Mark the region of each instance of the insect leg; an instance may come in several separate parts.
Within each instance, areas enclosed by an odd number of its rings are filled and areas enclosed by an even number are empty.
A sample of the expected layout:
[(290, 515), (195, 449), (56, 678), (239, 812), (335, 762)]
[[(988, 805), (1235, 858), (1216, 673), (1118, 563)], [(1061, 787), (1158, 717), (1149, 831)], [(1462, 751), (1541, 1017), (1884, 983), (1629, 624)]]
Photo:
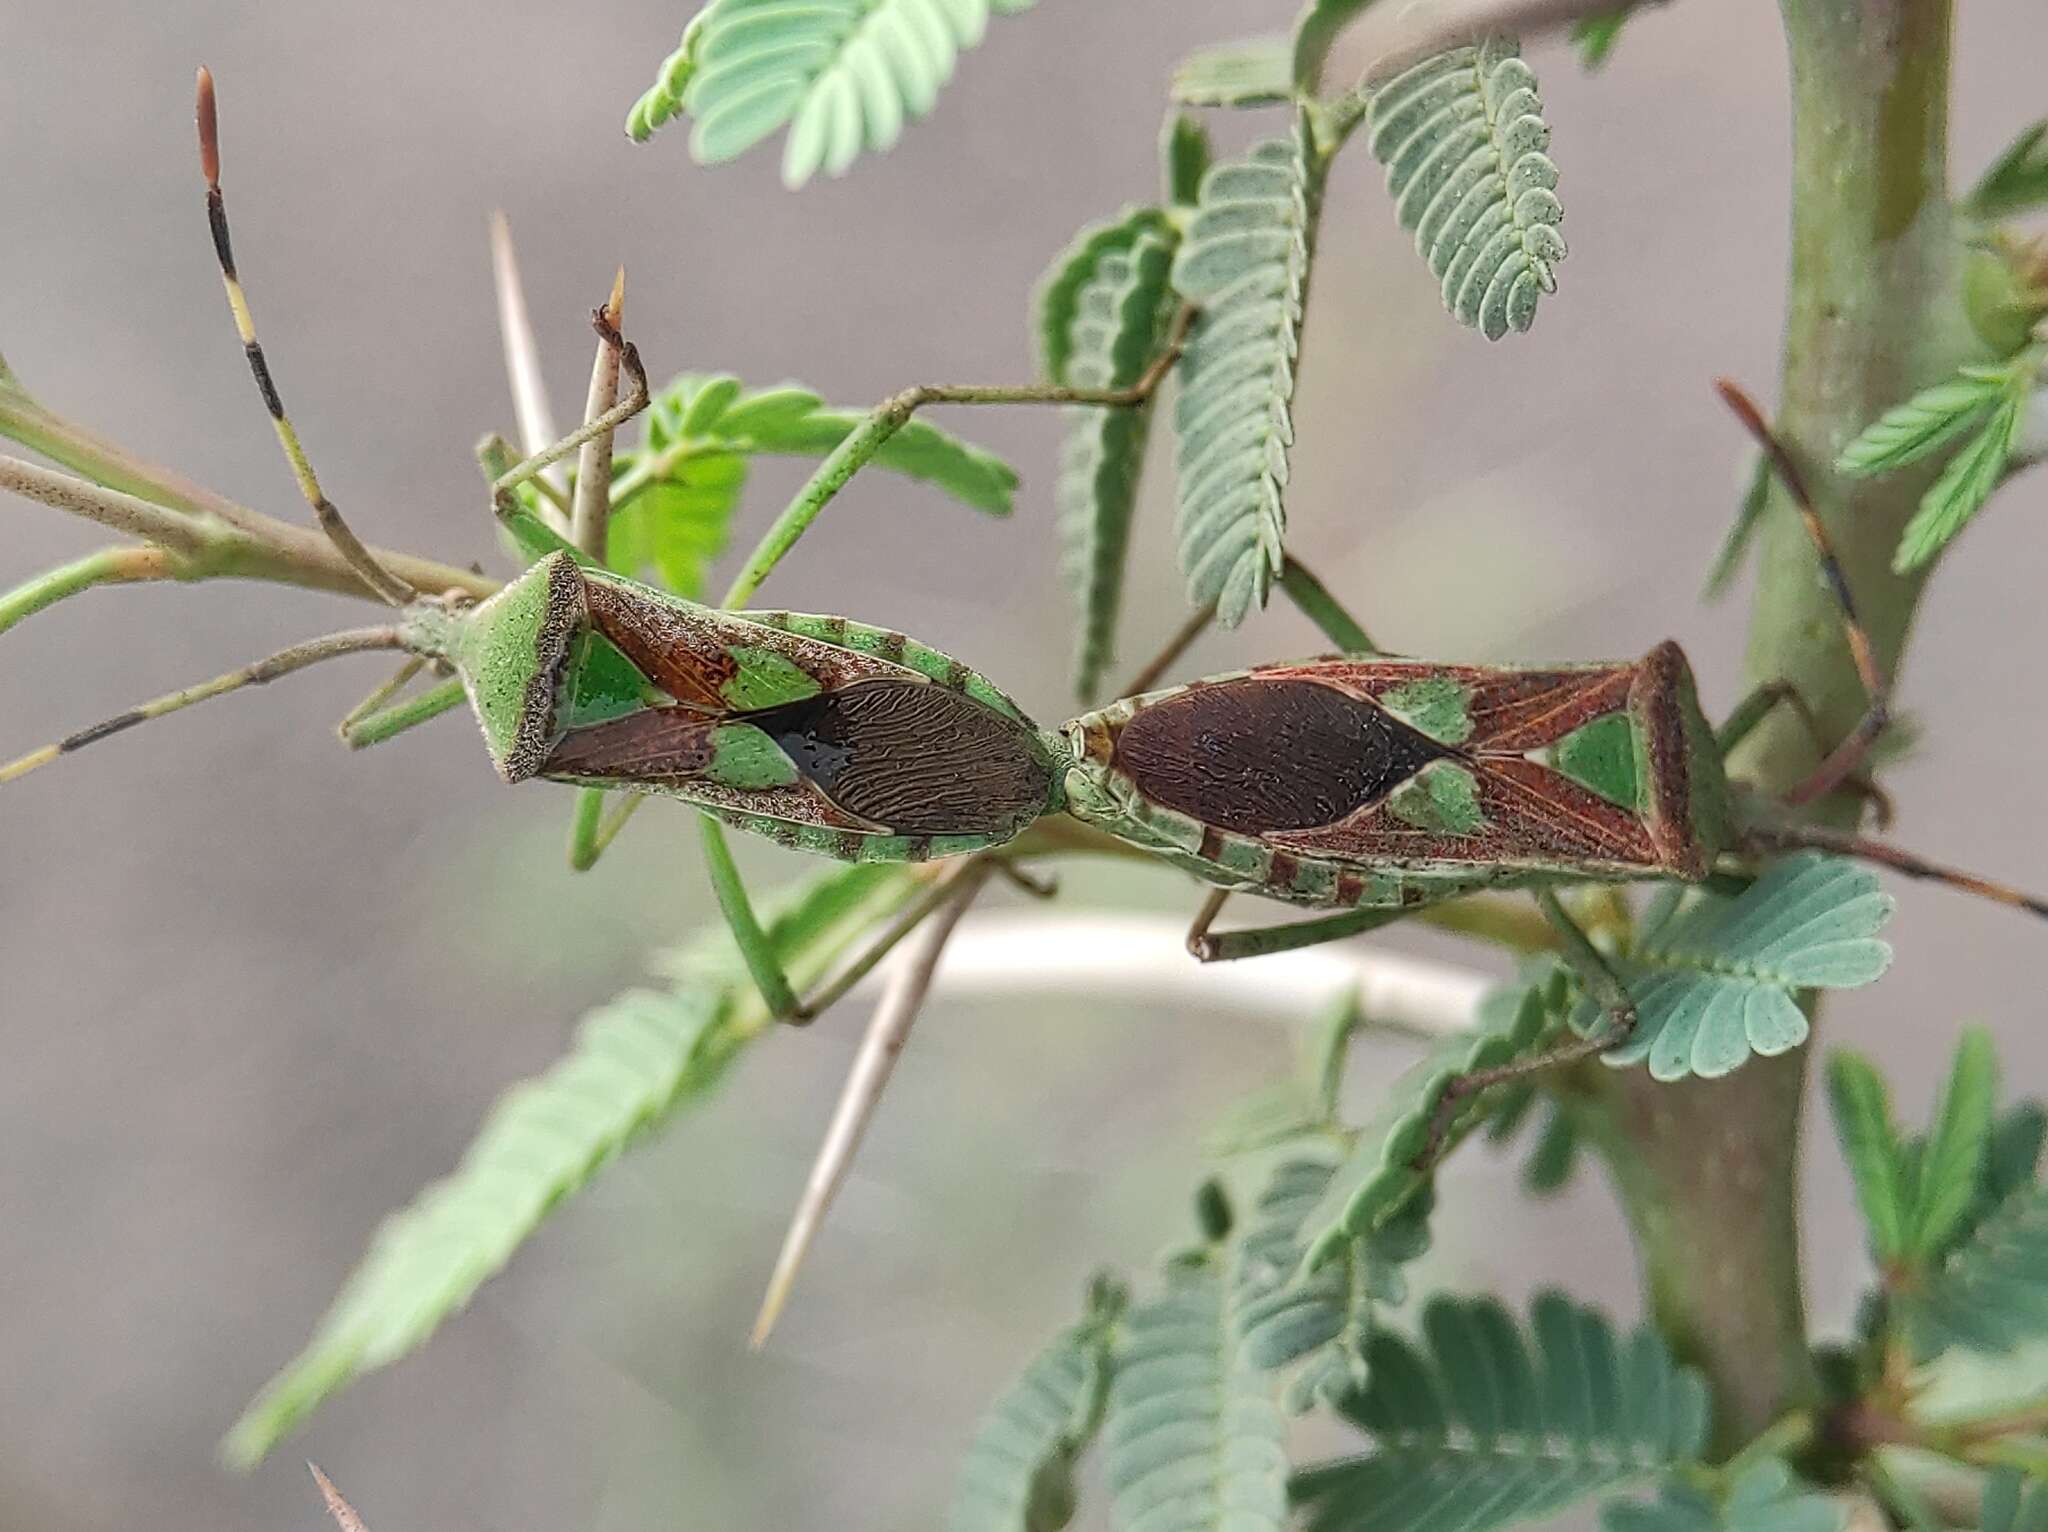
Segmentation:
[(584, 444), (608, 434), (646, 408), (651, 395), (645, 369), (634, 343), (622, 340), (601, 309), (593, 313), (593, 326), (602, 340), (620, 347), (620, 363), (629, 383), (627, 397), (592, 418), (550, 446), (517, 463), (493, 481), (493, 494), (503, 516), (503, 501), (516, 486), (536, 479), (545, 468), (579, 450)]
[(1739, 387), (1724, 378), (1715, 385), (1724, 400), (1761, 447), (1796, 507), (1840, 612), (1851, 655), (1868, 699), (1866, 713), (1809, 777), (1783, 795), (1789, 804), (1804, 804), (1835, 790), (1859, 770), (1889, 719), (1889, 688), (1876, 660), (1871, 640), (1859, 617), (1847, 579), (1805, 481), (1787, 448), (1775, 437), (1756, 405)]
[(299, 489), (342, 558), (371, 592), (389, 605), (402, 607), (417, 599), (419, 592), (383, 565), (359, 539), (323, 491), (283, 405), (255, 331), (251, 312), (235, 266), (220, 180), (217, 114), (214, 87), (210, 72), (202, 67), (197, 76), (196, 118), (203, 170), (207, 183), (207, 208), (213, 243), (229, 305), (253, 375)]
[(363, 749), (383, 742), (460, 706), (468, 699), (460, 679), (450, 679), (388, 706), (370, 710), (367, 702), (343, 720), (338, 730), (342, 742), (350, 749)]
[(605, 791), (598, 789), (582, 789), (579, 794), (573, 819), (569, 850), (569, 865), (572, 871), (588, 871), (604, 853), (649, 796), (645, 793), (625, 792), (607, 808)]
[[(776, 1020), (800, 1020), (802, 1007), (749, 899), (720, 822), (711, 815), (701, 815), (700, 830), (706, 865), (715, 895), (735, 943), (764, 1003)], [(590, 820), (589, 835), (595, 835), (595, 817), (585, 814), (590, 808), (602, 808), (602, 795), (588, 796), (578, 805), (578, 834), (583, 834), (587, 816)]]
[(1164, 348), (1129, 388), (1087, 389), (1054, 384), (1011, 386), (920, 385), (904, 390), (879, 404), (824, 460), (749, 555), (720, 605), (730, 608), (744, 604), (840, 490), (925, 406), (937, 404), (987, 405), (1028, 404), (1133, 407), (1147, 402), (1178, 359), (1195, 312), (1185, 304), (1174, 316)]
[(9, 782), (63, 755), (134, 726), (244, 687), (263, 684), (322, 661), (356, 653), (404, 648), (404, 637), (396, 626), (348, 630), (296, 644), (256, 662), (197, 685), (161, 696), (0, 766), (0, 785)]
[[(1725, 758), (1776, 708), (1782, 706), (1795, 715), (1814, 746), (1817, 756), (1827, 756), (1826, 739), (1807, 701), (1790, 682), (1779, 680), (1761, 684), (1743, 699), (1715, 733), (1716, 750)], [(1840, 787), (1864, 798), (1875, 808), (1880, 829), (1889, 828), (1894, 818), (1894, 804), (1889, 794), (1868, 775), (1845, 777)]]
[(1805, 825), (1755, 827), (1745, 834), (1741, 849), (1779, 852), (1804, 849), (1818, 850), (1874, 863), (1915, 879), (1938, 883), (2022, 910), (2041, 918), (2048, 918), (2048, 900), (1965, 871), (1934, 862), (1884, 842), (1850, 833)]
[(1323, 944), (1382, 927), (1415, 913), (1413, 907), (1372, 907), (1347, 910), (1313, 920), (1244, 929), (1209, 935), (1206, 924), (1221, 906), (1221, 897), (1212, 893), (1188, 938), (1189, 951), (1201, 962), (1229, 961), (1261, 956)]
[(1526, 1058), (1453, 1077), (1444, 1088), (1432, 1116), (1428, 1135), (1415, 1163), (1418, 1169), (1426, 1169), (1436, 1160), (1464, 1103), (1489, 1088), (1592, 1058), (1621, 1044), (1634, 1032), (1637, 1021), (1636, 1009), (1619, 974), (1564, 908), (1552, 890), (1537, 889), (1534, 896), (1560, 939), (1562, 957), (1606, 1014), (1606, 1025), (1592, 1037), (1574, 1038)]
[(1290, 553), (1285, 558), (1280, 578), (1281, 586), (1298, 608), (1343, 652), (1349, 655), (1370, 656), (1381, 652), (1358, 622), (1336, 599), (1319, 579)]

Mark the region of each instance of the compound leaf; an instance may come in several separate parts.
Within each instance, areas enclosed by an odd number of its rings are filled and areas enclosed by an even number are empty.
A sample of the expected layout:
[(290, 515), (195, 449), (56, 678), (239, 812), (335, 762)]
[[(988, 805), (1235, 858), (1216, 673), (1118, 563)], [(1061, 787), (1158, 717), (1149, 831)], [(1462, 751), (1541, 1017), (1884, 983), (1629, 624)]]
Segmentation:
[(1369, 1383), (1339, 1403), (1339, 1413), (1373, 1439), (1373, 1451), (1299, 1471), (1291, 1488), (1311, 1531), (1476, 1532), (1552, 1514), (1579, 1499), (1695, 1461), (1704, 1447), (1709, 1420), (1705, 1382), (1674, 1362), (1663, 1340), (1647, 1326), (1620, 1342), (1605, 1317), (1552, 1291), (1536, 1298), (1526, 1333), (1495, 1300), (1437, 1297), (1424, 1308), (1420, 1346), (1382, 1329), (1367, 1345)]
[(1960, 369), (1956, 375), (1926, 389), (1884, 413), (1841, 450), (1837, 463), (1838, 471), (1851, 476), (1870, 476), (1890, 472), (1931, 454), (1984, 421), (2006, 390), (2007, 368), (1971, 364)]
[[(1890, 961), (1890, 946), (1877, 938), (1896, 906), (1869, 870), (1837, 858), (1803, 853), (1780, 859), (1736, 899), (1703, 895), (1652, 933), (1618, 965), (1638, 1010), (1637, 1029), (1627, 1041), (1601, 1056), (1611, 1066), (1624, 1067), (1647, 1061), (1652, 1078), (1664, 1081), (1725, 1076), (1753, 1056), (1774, 1056), (1801, 1044), (1809, 1026), (1794, 997), (1803, 988), (1855, 988), (1879, 978)], [(1598, 1003), (1585, 996), (1574, 1011), (1573, 1026), (1584, 1034), (1605, 1022)]]
[(1215, 603), (1218, 620), (1231, 627), (1262, 605), (1283, 561), (1284, 498), (1293, 433), (1291, 412), (1308, 281), (1327, 163), (1314, 149), (1307, 119), (1298, 118), (1293, 137), (1261, 143), (1243, 158), (1212, 168), (1203, 180), (1198, 208), (1175, 260), (1172, 282), (1181, 295), (1202, 307), (1178, 366), (1181, 392), (1176, 404), (1179, 551), (1192, 605)]
[[(589, 1182), (600, 1168), (683, 1106), (706, 1095), (748, 1042), (772, 1025), (729, 939), (721, 931), (674, 964), (675, 982), (667, 991), (631, 990), (586, 1016), (567, 1055), (544, 1073), (510, 1090), (494, 1107), (456, 1171), (387, 1219), (307, 1346), (249, 1406), (222, 1446), (231, 1463), (252, 1466), (324, 1401), (361, 1375), (414, 1351), (505, 1265), (551, 1211)], [(767, 926), (770, 942), (798, 983), (815, 977), (860, 936), (904, 905), (917, 883), (906, 866), (840, 867), (809, 883)]]
[(1069, 370), (1073, 355), (1074, 328), (1083, 291), (1096, 277), (1103, 260), (1126, 255), (1146, 235), (1168, 242), (1178, 240), (1174, 223), (1163, 210), (1151, 207), (1127, 207), (1117, 217), (1083, 228), (1042, 277), (1033, 303), (1042, 366), (1047, 378), (1056, 384), (1073, 385)]
[(1179, 104), (1202, 107), (1233, 108), (1274, 104), (1294, 98), (1293, 43), (1287, 36), (1260, 36), (1203, 49), (1185, 57), (1174, 69), (1169, 86), (1169, 97)]
[[(1082, 613), (1076, 656), (1076, 688), (1084, 701), (1097, 694), (1105, 668), (1113, 658), (1133, 518), (1151, 420), (1151, 401), (1128, 407), (1081, 406), (1072, 409), (1057, 485), (1066, 572)], [(1064, 376), (1075, 387), (1108, 389), (1131, 388), (1164, 348), (1176, 302), (1169, 281), (1175, 240), (1146, 231), (1127, 252), (1103, 254), (1078, 294)]]
[[(1357, 1133), (1357, 1147), (1331, 1180), (1304, 1224), (1305, 1268), (1313, 1271), (1341, 1254), (1352, 1241), (1369, 1235), (1419, 1191), (1428, 1177), (1417, 1165), (1448, 1087), (1461, 1075), (1503, 1064), (1525, 1052), (1547, 1028), (1558, 1002), (1558, 981), (1546, 981), (1507, 987), (1490, 996), (1477, 1030), (1447, 1038), (1393, 1082), (1379, 1108)], [(1483, 1113), (1477, 1107), (1460, 1112), (1448, 1128), (1446, 1145)]]
[(2048, 204), (2048, 118), (2028, 126), (1983, 175), (1964, 200), (1964, 207), (1985, 220), (2009, 217)]
[(1243, 1359), (1231, 1319), (1228, 1283), (1212, 1252), (1170, 1269), (1164, 1294), (1130, 1311), (1113, 1352), (1114, 1374), (1103, 1433), (1112, 1527), (1140, 1532), (1280, 1532), (1286, 1522), (1286, 1459), (1282, 1445), (1283, 1418), (1258, 1371)]
[(1843, 449), (1836, 466), (1847, 475), (1866, 476), (1888, 472), (1920, 460), (1962, 439), (1963, 443), (1923, 495), (1916, 513), (1905, 529), (1894, 557), (1894, 569), (1902, 573), (1925, 564), (1955, 537), (1991, 496), (2008, 472), (2026, 417), (2028, 402), (2048, 358), (2048, 348), (2029, 345), (1997, 365), (1971, 365), (1886, 412)]
[(1261, 1371), (1295, 1368), (1282, 1398), (1296, 1412), (1350, 1391), (1365, 1382), (1365, 1344), (1377, 1322), (1377, 1310), (1404, 1302), (1407, 1286), (1400, 1267), (1427, 1252), (1431, 1201), (1426, 1188), (1370, 1236), (1353, 1242), (1313, 1272), (1303, 1272), (1303, 1228), (1328, 1186), (1337, 1163), (1329, 1156), (1297, 1153), (1274, 1169), (1234, 1250), (1232, 1317), (1245, 1361)]
[(1904, 530), (1893, 560), (1894, 571), (1904, 573), (1926, 564), (1960, 532), (1989, 499), (2005, 475), (2025, 413), (2025, 391), (2009, 391), (1984, 420), (1982, 428), (1957, 452), (1923, 496), (1917, 511)]
[(690, 149), (701, 164), (732, 160), (787, 124), (782, 171), (786, 185), (801, 186), (820, 170), (834, 176), (844, 173), (863, 150), (884, 151), (894, 145), (904, 125), (929, 111), (952, 74), (959, 53), (980, 43), (990, 16), (1026, 10), (1034, 0), (712, 0), (689, 23), (678, 51), (665, 60), (654, 85), (628, 114), (628, 135), (643, 140), (682, 109), (695, 120)]
[(1122, 1308), (1123, 1294), (1114, 1285), (1097, 1281), (1088, 1316), (1055, 1339), (990, 1407), (964, 1460), (948, 1524), (950, 1532), (1057, 1532), (1071, 1521), (1076, 1505), (1075, 1466), (1101, 1424), (1109, 1387), (1111, 1328)]
[(1681, 1479), (1666, 1482), (1658, 1499), (1650, 1502), (1617, 1501), (1602, 1506), (1602, 1532), (1838, 1532), (1845, 1520), (1843, 1506), (1796, 1476), (1782, 1460), (1766, 1457), (1745, 1469), (1718, 1499)]
[(2007, 1354), (2022, 1342), (2048, 1334), (2048, 1188), (2029, 1183), (2011, 1193), (1942, 1258), (1938, 1266), (1892, 1294), (1895, 1310), (1922, 1361), (1954, 1347), (1994, 1354)]
[(1530, 328), (1541, 295), (1555, 291), (1555, 268), (1568, 252), (1558, 229), (1564, 212), (1555, 192), (1559, 173), (1546, 152), (1549, 140), (1533, 73), (1519, 58), (1516, 40), (1498, 37), (1438, 54), (1415, 65), (1373, 94), (1367, 116), (1372, 152), (1384, 165), (1401, 227), (1415, 231), (1417, 247), (1440, 284), (1444, 305), (1453, 316), (1492, 339)]

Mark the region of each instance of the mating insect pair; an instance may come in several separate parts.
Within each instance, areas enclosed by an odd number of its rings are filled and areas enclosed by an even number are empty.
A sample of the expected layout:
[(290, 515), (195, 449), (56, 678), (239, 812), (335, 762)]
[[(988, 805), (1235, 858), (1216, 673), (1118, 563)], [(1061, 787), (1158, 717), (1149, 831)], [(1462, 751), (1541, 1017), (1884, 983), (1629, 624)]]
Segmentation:
[[(607, 572), (516, 511), (512, 489), (645, 406), (646, 379), (631, 345), (619, 344), (630, 397), (496, 480), (499, 511), (535, 563), (482, 603), (415, 590), (372, 556), (323, 494), (273, 387), (235, 270), (219, 185), (211, 85), (202, 77), (200, 120), (210, 219), (231, 308), (284, 450), (325, 531), (368, 589), (399, 610), (396, 622), (304, 643), (243, 670), (141, 707), (2, 768), (0, 782), (136, 722), (345, 653), (394, 648), (457, 671), (500, 775), (679, 796), (732, 825), (842, 860), (919, 861), (989, 851), (1060, 811), (1179, 865), (1216, 887), (1190, 938), (1202, 958), (1245, 957), (1340, 938), (1480, 889), (1533, 889), (1574, 968), (1611, 1017), (1606, 1031), (1465, 1082), (1465, 1093), (1524, 1070), (1614, 1047), (1634, 1025), (1625, 987), (1555, 898), (1555, 887), (1577, 881), (1702, 880), (1798, 847), (1838, 851), (2048, 914), (2041, 902), (1856, 836), (1818, 830), (1729, 786), (1724, 754), (1775, 705), (1800, 706), (1784, 688), (1763, 688), (1716, 733), (1704, 720), (1684, 655), (1668, 642), (1635, 663), (1531, 667), (1453, 665), (1384, 656), (1309, 574), (1291, 561), (1281, 583), (1344, 654), (1143, 692), (1045, 733), (977, 672), (900, 634), (835, 618), (711, 610)], [(748, 565), (766, 570), (853, 471), (923, 402), (1139, 403), (1171, 363), (1170, 350), (1134, 390), (920, 389), (890, 402), (838, 451)], [(1867, 717), (1790, 798), (1796, 804), (1854, 782), (1886, 719), (1884, 688), (1841, 573), (1795, 466), (1739, 392), (1723, 390), (1792, 493), (1833, 587), (1871, 703)], [(1320, 920), (1216, 935), (1208, 927), (1231, 891), (1339, 911)], [(748, 934), (750, 912), (735, 928), (779, 1010), (802, 1011)]]

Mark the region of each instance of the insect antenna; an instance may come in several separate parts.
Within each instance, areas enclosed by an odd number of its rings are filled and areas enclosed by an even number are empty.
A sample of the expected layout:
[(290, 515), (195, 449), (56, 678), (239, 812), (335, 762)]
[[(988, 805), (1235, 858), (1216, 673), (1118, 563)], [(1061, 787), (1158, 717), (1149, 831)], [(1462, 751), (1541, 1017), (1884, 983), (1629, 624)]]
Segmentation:
[(1745, 849), (1772, 850), (1817, 850), (1882, 865), (1910, 878), (1938, 883), (2048, 919), (2048, 900), (1968, 872), (1931, 861), (1880, 840), (1817, 826), (1773, 826), (1750, 830), (1743, 839)]
[(244, 687), (263, 684), (323, 661), (357, 653), (405, 648), (405, 637), (396, 625), (343, 631), (295, 644), (265, 658), (215, 678), (148, 701), (0, 766), (0, 784), (8, 783), (62, 756), (132, 727)]
[(1794, 503), (1840, 612), (1851, 655), (1869, 702), (1865, 714), (1812, 774), (1783, 795), (1784, 802), (1795, 805), (1807, 803), (1834, 791), (1863, 764), (1876, 740), (1890, 720), (1890, 691), (1875, 657), (1872, 641), (1858, 614), (1847, 578), (1803, 477), (1789, 451), (1770, 429), (1757, 406), (1737, 384), (1722, 378), (1715, 385), (1719, 394), (1760, 446)]
[(221, 186), (217, 113), (214, 84), (209, 71), (201, 66), (197, 75), (196, 118), (202, 167), (207, 183), (207, 209), (212, 238), (228, 302), (256, 384), (299, 488), (345, 563), (380, 600), (400, 608), (419, 598), (419, 591), (381, 564), (357, 536), (324, 493), (282, 403), (254, 327), (252, 315), (234, 261)]

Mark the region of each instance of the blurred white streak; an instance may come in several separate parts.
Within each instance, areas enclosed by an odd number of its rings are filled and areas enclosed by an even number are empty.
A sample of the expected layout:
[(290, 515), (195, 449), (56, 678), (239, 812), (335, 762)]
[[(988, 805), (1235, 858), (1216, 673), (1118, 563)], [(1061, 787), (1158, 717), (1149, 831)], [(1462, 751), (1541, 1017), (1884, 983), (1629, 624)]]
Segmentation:
[[(492, 266), (503, 349), (521, 450), (524, 455), (537, 454), (560, 438), (548, 400), (533, 329), (508, 220), (503, 211), (495, 211), (490, 223)], [(550, 503), (543, 500), (539, 513), (546, 523), (565, 536), (569, 529), (567, 519)], [(561, 492), (567, 485), (560, 465), (551, 465), (542, 475)]]
[[(1364, 1013), (1375, 1021), (1441, 1035), (1471, 1026), (1480, 996), (1496, 981), (1481, 973), (1378, 949), (1338, 944), (1233, 962), (1200, 964), (1187, 953), (1184, 924), (1170, 918), (1105, 913), (1024, 912), (975, 914), (962, 922), (943, 954), (931, 992), (938, 998), (1076, 993), (1179, 1005), (1196, 1004), (1277, 1021), (1296, 1021), (1316, 1012), (1344, 986), (1357, 985)], [(880, 988), (910, 954), (898, 953), (861, 986), (861, 993)]]

